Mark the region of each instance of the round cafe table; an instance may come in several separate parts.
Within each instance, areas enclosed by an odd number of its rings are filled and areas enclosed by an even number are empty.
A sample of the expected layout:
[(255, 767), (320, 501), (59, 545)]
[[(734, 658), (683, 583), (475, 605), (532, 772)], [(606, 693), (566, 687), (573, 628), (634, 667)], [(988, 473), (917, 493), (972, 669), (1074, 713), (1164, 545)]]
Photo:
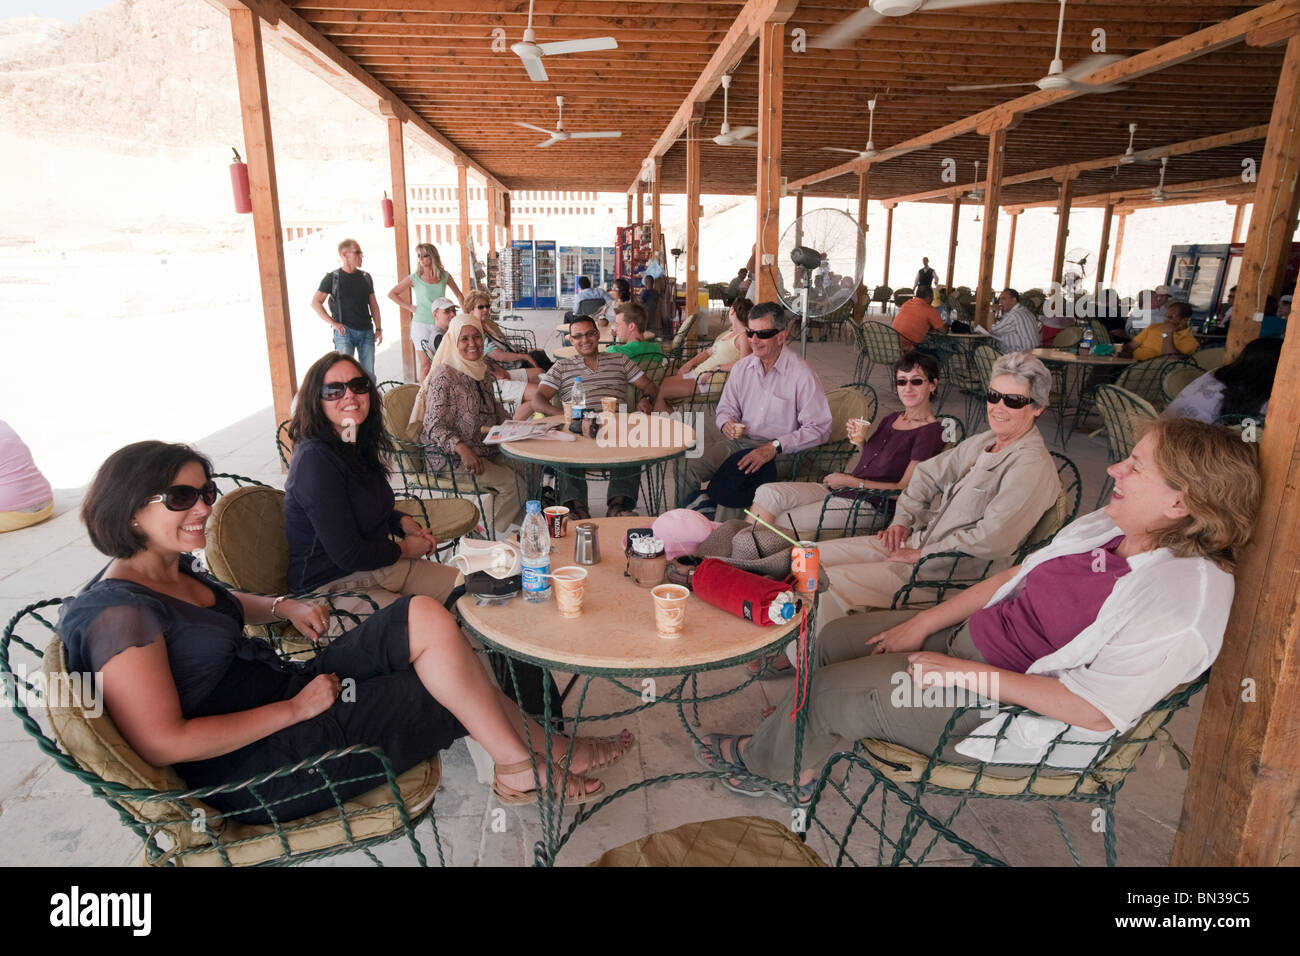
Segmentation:
[[(583, 723), (621, 718), (659, 703), (674, 704), (687, 735), (683, 747), (699, 741), (684, 710), (738, 692), (758, 678), (747, 675), (736, 687), (700, 698), (695, 680), (699, 673), (738, 665), (761, 655), (772, 655), (799, 634), (800, 616), (783, 625), (759, 626), (713, 606), (692, 595), (687, 600), (683, 636), (668, 640), (658, 637), (650, 589), (638, 586), (624, 574), (623, 540), (629, 529), (649, 524), (643, 517), (596, 519), (602, 561), (589, 567), (581, 617), (563, 618), (554, 599), (538, 604), (525, 602), (521, 596), (500, 605), (479, 606), (471, 594), (461, 597), (456, 607), (465, 629), (486, 645), (506, 655), (510, 675), (517, 684), (514, 662), (526, 662), (580, 676), (582, 681), (573, 714), (552, 714), (549, 694), (543, 689), (543, 726), (562, 719), (575, 737)], [(543, 793), (538, 802), (544, 836), (534, 849), (538, 865), (549, 865), (579, 824), (618, 796), (647, 786), (679, 779), (741, 777), (740, 769), (670, 774), (643, 780), (578, 808), (572, 824), (564, 828), (565, 789), (558, 786), (552, 798)], [(608, 714), (584, 715), (581, 709), (594, 679), (607, 679), (637, 701), (629, 708)], [(572, 564), (573, 533), (555, 541), (551, 558), (552, 569)], [(545, 758), (548, 774), (565, 755), (553, 753), (548, 741), (525, 740), (537, 758)], [(645, 678), (673, 677), (660, 692)], [(796, 748), (792, 780), (798, 778), (801, 747)], [(811, 645), (813, 630), (810, 611), (806, 634)], [(798, 715), (800, 740), (805, 715)]]
[[(574, 441), (531, 439), (504, 443), (499, 446), (505, 456), (525, 464), (524, 488), (525, 498), (537, 498), (540, 491), (540, 468), (549, 466), (576, 479), (609, 478), (612, 470), (627, 467), (642, 468), (642, 499), (649, 514), (661, 514), (668, 504), (665, 483), (666, 467), (673, 464), (675, 501), (680, 499), (683, 459), (696, 445), (696, 431), (683, 421), (662, 415), (649, 416), (641, 412), (621, 410), (611, 422), (602, 418), (602, 430), (595, 439), (585, 435), (575, 437)], [(557, 426), (566, 424), (561, 416), (552, 416), (544, 420)]]
[[(1101, 367), (1126, 367), (1134, 363), (1135, 359), (1116, 356), (1101, 356), (1090, 353), (1077, 354), (1066, 350), (1050, 348), (1031, 349), (1031, 354), (1043, 361), (1058, 379), (1054, 409), (1057, 415), (1057, 441), (1063, 449), (1090, 406), (1090, 402), (1085, 401), (1083, 393), (1088, 370)], [(1074, 415), (1068, 430), (1065, 423), (1072, 396)]]

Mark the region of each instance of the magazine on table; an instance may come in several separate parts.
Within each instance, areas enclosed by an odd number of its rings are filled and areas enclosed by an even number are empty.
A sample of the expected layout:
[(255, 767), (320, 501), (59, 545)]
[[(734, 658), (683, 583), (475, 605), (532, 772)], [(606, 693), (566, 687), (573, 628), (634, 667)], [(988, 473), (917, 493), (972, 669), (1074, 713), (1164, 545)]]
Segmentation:
[(495, 445), (515, 441), (533, 439), (568, 441), (576, 441), (576, 436), (561, 428), (553, 422), (507, 421), (492, 427), (484, 439), (486, 445)]

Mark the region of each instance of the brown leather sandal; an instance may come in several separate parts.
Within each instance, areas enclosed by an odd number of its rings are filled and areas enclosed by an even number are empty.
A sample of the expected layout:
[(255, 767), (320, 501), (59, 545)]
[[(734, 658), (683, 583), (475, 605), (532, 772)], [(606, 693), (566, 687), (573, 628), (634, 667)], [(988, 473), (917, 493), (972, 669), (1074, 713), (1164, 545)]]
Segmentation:
[[(517, 790), (499, 780), (501, 775), (518, 773), (533, 769), (533, 760), (527, 759), (513, 764), (498, 766), (494, 769), (493, 791), (502, 805), (529, 805), (537, 803), (538, 793), (536, 789), (524, 791)], [(557, 765), (557, 769), (564, 773), (565, 781), (565, 803), (573, 805), (585, 804), (598, 798), (606, 791), (602, 782), (594, 791), (586, 792), (585, 787), (588, 778), (575, 774), (570, 774)], [(533, 755), (537, 760), (544, 761), (545, 755)]]

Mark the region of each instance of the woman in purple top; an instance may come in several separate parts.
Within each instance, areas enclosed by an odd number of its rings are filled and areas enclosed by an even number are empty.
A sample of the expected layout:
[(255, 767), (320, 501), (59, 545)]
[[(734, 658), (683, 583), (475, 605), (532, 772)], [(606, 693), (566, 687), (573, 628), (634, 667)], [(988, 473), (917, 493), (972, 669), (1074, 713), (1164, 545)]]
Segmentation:
[[(904, 410), (886, 416), (866, 441), (860, 458), (852, 473), (835, 472), (827, 475), (819, 482), (775, 482), (759, 486), (751, 511), (775, 526), (797, 528), (802, 536), (811, 537), (814, 529), (843, 530), (852, 511), (852, 503), (860, 491), (894, 491), (905, 488), (917, 463), (933, 457), (943, 449), (942, 427), (930, 405), (938, 386), (939, 366), (933, 356), (910, 350), (894, 365), (895, 385)], [(871, 507), (883, 508), (889, 500), (883, 496), (868, 497)]]
[[(802, 752), (799, 800), (808, 798), (821, 765), (832, 753), (866, 737), (886, 740), (929, 754), (947, 728), (950, 738), (941, 758), (1081, 769), (1173, 689), (1202, 675), (1220, 651), (1233, 596), (1235, 565), (1253, 530), (1261, 496), (1257, 451), (1226, 428), (1186, 419), (1160, 419), (1152, 422), (1127, 459), (1107, 468), (1116, 485), (1106, 508), (1075, 520), (1027, 560), (924, 610), (886, 611), (843, 618), (822, 629), (817, 648), (820, 662), (806, 691), (809, 711)], [(789, 719), (794, 689), (752, 736), (706, 735), (698, 757), (709, 766), (739, 766), (772, 780), (791, 781), (796, 727)], [(1014, 718), (986, 713), (980, 697), (1037, 712)], [(735, 778), (724, 785), (751, 794), (773, 791)]]

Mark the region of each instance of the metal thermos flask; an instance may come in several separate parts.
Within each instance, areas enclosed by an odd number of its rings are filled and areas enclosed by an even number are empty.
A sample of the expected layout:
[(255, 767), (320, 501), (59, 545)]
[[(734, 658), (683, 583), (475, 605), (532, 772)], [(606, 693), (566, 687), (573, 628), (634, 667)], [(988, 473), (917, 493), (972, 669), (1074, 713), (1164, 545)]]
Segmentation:
[(574, 560), (576, 565), (593, 565), (600, 562), (598, 528), (594, 523), (584, 522), (575, 525), (575, 543)]

